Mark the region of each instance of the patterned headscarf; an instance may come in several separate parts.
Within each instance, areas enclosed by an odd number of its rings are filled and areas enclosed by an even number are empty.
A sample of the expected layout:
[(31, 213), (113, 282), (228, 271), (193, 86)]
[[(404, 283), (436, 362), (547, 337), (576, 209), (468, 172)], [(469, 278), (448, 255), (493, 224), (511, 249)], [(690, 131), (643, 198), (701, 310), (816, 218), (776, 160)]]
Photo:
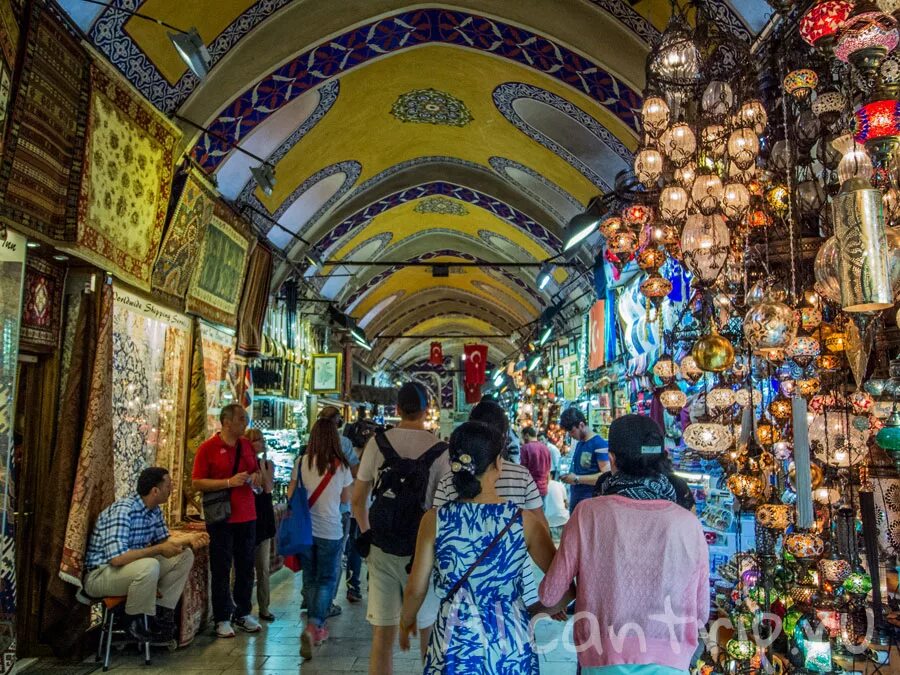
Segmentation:
[(608, 472), (602, 475), (598, 481), (595, 492), (596, 495), (621, 495), (632, 499), (645, 500), (666, 500), (674, 502), (678, 501), (676, 490), (666, 476), (662, 475), (643, 477), (630, 476), (620, 472), (615, 474)]

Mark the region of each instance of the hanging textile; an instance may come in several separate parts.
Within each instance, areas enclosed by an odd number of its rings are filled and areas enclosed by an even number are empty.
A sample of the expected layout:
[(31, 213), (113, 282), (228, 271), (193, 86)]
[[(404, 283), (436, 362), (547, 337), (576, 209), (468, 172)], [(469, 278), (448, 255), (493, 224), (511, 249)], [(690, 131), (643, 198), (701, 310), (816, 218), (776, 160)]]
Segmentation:
[[(170, 499), (170, 512), (175, 522), (188, 513), (200, 513), (200, 505), (198, 497), (191, 485), (191, 476), (196, 449), (208, 438), (206, 387), (203, 341), (199, 319), (194, 318), (192, 329), (192, 348), (190, 360), (190, 381), (188, 399), (188, 409), (184, 463), (184, 470), (182, 478), (184, 501)], [(184, 512), (183, 505), (189, 509)]]
[(472, 383), (466, 381), (464, 385), (465, 399), (466, 404), (477, 404), (481, 398), (481, 385)]
[(98, 61), (91, 64), (91, 99), (88, 126), (88, 135), (79, 205), (78, 239), (75, 250), (78, 255), (141, 289), (150, 290), (151, 274), (166, 220), (173, 174), (173, 154), (180, 132), (152, 106), (137, 94), (105, 65)]
[(13, 464), (14, 440), (14, 409), (18, 351), (18, 335), (26, 252), (26, 237), (10, 231), (0, 250), (0, 433), (0, 519), (0, 656), (0, 672), (5, 673), (11, 671), (16, 655), (15, 629), (16, 619), (15, 519), (13, 514), (16, 510)]
[(198, 259), (192, 274), (187, 295), (187, 310), (213, 322), (234, 328), (243, 285), (252, 246), (256, 242), (252, 238), (248, 224), (225, 203), (219, 199), (215, 204), (214, 213), (204, 235)]
[(187, 342), (190, 325), (187, 317), (144, 300), (116, 286), (113, 326), (113, 401), (115, 488), (117, 499), (133, 494), (140, 471), (155, 464), (169, 469), (173, 482), (180, 480), (181, 474), (173, 463), (182, 446), (184, 429), (177, 411), (183, 410), (183, 374), (187, 369)]
[(36, 547), (34, 563), (46, 573), (47, 583), (40, 632), (41, 640), (52, 645), (57, 653), (66, 653), (81, 637), (89, 622), (89, 611), (75, 597), (75, 587), (65, 582), (58, 574), (64, 545), (70, 505), (68, 496), (72, 494), (88, 404), (92, 364), (91, 356), (96, 352), (98, 327), (95, 294), (84, 294), (80, 292), (69, 297), (62, 361), (64, 365), (61, 377), (57, 430), (50, 460), (48, 484), (54, 486), (54, 498), (48, 500), (35, 514), (35, 540), (42, 542), (42, 546)]
[(602, 367), (605, 361), (605, 309), (606, 303), (605, 299), (599, 299), (594, 302), (590, 309), (589, 316), (589, 358), (588, 369), (593, 370)]
[(65, 273), (65, 269), (55, 266), (43, 259), (29, 255), (26, 261), (26, 270), (20, 338), (21, 348), (30, 351), (45, 352), (54, 351), (59, 344), (62, 301)]
[(238, 367), (234, 361), (235, 347), (235, 339), (233, 333), (217, 328), (201, 321), (200, 323), (203, 342), (203, 363), (206, 391), (207, 419), (208, 432), (212, 434), (220, 429), (219, 413), (222, 407), (233, 402), (239, 402), (238, 387), (239, 378)]
[(481, 385), (485, 382), (486, 378), (487, 353), (488, 349), (487, 345), (470, 344), (464, 346), (465, 362), (465, 380), (467, 384)]
[(262, 331), (267, 307), (272, 276), (273, 260), (271, 251), (263, 245), (257, 245), (251, 254), (237, 320), (238, 332), (237, 353), (248, 358), (259, 357), (262, 349)]
[[(0, 173), (0, 211), (5, 222), (30, 234), (37, 234), (61, 241), (75, 241), (77, 233), (78, 202), (85, 147), (85, 133), (89, 93), (89, 57), (78, 38), (70, 34), (52, 14), (46, 3), (32, 2), (21, 73), (13, 108), (10, 114), (9, 144), (4, 150)], [(9, 95), (9, 84), (5, 74), (0, 74), (0, 104), (4, 109)]]
[(154, 264), (151, 287), (153, 294), (180, 308), (184, 309), (188, 286), (207, 227), (211, 220), (216, 196), (206, 180), (194, 168), (179, 174), (172, 189), (175, 205), (168, 223), (165, 234)]
[(111, 283), (100, 283), (100, 317), (97, 342), (91, 376), (89, 399), (67, 525), (65, 541), (59, 573), (64, 580), (80, 588), (84, 570), (83, 566), (88, 536), (100, 512), (114, 500), (113, 455), (112, 388), (113, 334), (113, 292)]
[(442, 344), (439, 342), (432, 342), (430, 348), (429, 363), (434, 366), (439, 366), (443, 365), (443, 359)]

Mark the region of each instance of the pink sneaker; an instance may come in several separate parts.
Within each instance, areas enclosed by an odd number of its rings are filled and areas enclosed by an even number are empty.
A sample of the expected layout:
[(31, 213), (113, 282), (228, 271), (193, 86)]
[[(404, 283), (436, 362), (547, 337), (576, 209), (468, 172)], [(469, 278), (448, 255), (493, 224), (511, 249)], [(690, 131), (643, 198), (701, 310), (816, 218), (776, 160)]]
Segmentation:
[(315, 646), (319, 646), (322, 644), (328, 639), (329, 635), (328, 629), (324, 625), (314, 629), (315, 631), (314, 636)]
[(315, 639), (318, 631), (312, 624), (308, 624), (301, 635), (300, 655), (306, 660), (312, 659), (312, 650), (315, 643)]

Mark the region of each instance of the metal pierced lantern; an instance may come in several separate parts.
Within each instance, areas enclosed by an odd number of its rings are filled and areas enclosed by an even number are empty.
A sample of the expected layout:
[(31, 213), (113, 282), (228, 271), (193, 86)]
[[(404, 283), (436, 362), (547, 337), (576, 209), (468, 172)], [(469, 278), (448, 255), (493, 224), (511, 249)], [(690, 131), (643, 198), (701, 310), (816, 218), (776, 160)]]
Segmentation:
[(688, 90), (694, 87), (701, 75), (702, 56), (693, 36), (693, 31), (679, 12), (673, 12), (656, 48), (650, 54), (647, 61), (647, 69), (651, 78), (673, 91)]
[(685, 263), (689, 269), (702, 284), (710, 284), (715, 281), (727, 259), (730, 237), (724, 217), (719, 214), (708, 215), (694, 214), (689, 216), (682, 232), (681, 248)]
[(757, 99), (752, 99), (742, 104), (735, 117), (736, 123), (738, 125), (752, 129), (757, 135), (761, 135), (764, 131), (768, 120), (766, 111), (761, 101)]
[(729, 84), (723, 81), (713, 80), (707, 86), (701, 99), (701, 105), (704, 112), (712, 116), (722, 116), (731, 110), (734, 98), (732, 90)]
[(637, 263), (640, 269), (647, 271), (653, 271), (659, 269), (666, 261), (666, 255), (661, 249), (654, 247), (649, 247), (642, 250), (637, 257)]
[(652, 96), (645, 99), (642, 107), (641, 114), (644, 130), (651, 136), (655, 138), (659, 137), (668, 127), (670, 116), (670, 110), (668, 105), (664, 99), (656, 96)]
[(648, 187), (654, 186), (661, 175), (663, 167), (663, 158), (660, 152), (653, 148), (645, 148), (639, 152), (635, 158), (635, 162), (634, 167), (636, 176), (641, 183)]
[(609, 251), (620, 257), (623, 255), (627, 257), (631, 256), (637, 248), (638, 242), (638, 238), (636, 234), (630, 230), (623, 229), (616, 232), (607, 239), (607, 247)]
[(665, 131), (660, 139), (660, 144), (663, 151), (666, 155), (676, 166), (680, 167), (687, 163), (693, 156), (696, 149), (696, 138), (690, 127), (684, 123), (677, 123)]
[(706, 423), (694, 423), (687, 426), (684, 431), (683, 438), (686, 446), (693, 450), (710, 455), (715, 455), (723, 453), (730, 448), (734, 441), (731, 431), (722, 424), (710, 422)]
[(900, 40), (894, 19), (880, 11), (869, 11), (851, 16), (843, 23), (837, 34), (834, 53), (839, 60), (850, 63), (865, 73), (876, 70), (884, 57), (895, 48)]
[(767, 300), (759, 303), (750, 309), (747, 313), (744, 320), (744, 335), (753, 350), (764, 355), (772, 350), (777, 350), (786, 348), (797, 334), (797, 319), (790, 307), (780, 302)]
[(772, 416), (774, 418), (781, 421), (789, 419), (792, 414), (792, 405), (790, 399), (780, 396), (772, 400), (768, 407), (769, 412)]
[(754, 163), (759, 152), (759, 139), (754, 129), (746, 128), (740, 128), (733, 131), (730, 136), (728, 142), (728, 150), (729, 156), (737, 167), (742, 170), (750, 168)]
[(683, 221), (687, 217), (688, 201), (688, 195), (686, 190), (680, 186), (667, 186), (661, 191), (659, 202), (659, 209), (661, 218), (665, 221), (671, 223), (678, 223)]
[(728, 477), (725, 484), (735, 497), (747, 500), (759, 500), (763, 495), (765, 486), (763, 481), (759, 476), (745, 473), (736, 473)]
[(829, 125), (835, 123), (846, 106), (846, 99), (843, 94), (837, 91), (832, 90), (818, 93), (816, 99), (812, 102), (811, 106), (813, 113), (817, 115), (824, 124)]
[(790, 72), (783, 80), (783, 85), (787, 93), (798, 99), (805, 99), (816, 87), (818, 83), (818, 76), (815, 71), (808, 69), (799, 69)]
[(735, 222), (739, 221), (746, 215), (749, 210), (750, 204), (750, 194), (746, 186), (741, 183), (734, 182), (724, 186), (722, 197), (722, 207), (724, 215), (730, 220)]
[(692, 384), (697, 382), (702, 376), (704, 371), (698, 366), (693, 356), (687, 355), (680, 361), (679, 366), (681, 372), (681, 376), (686, 380)]
[(828, 47), (834, 40), (836, 33), (843, 23), (849, 16), (854, 6), (849, 0), (822, 0), (811, 7), (801, 18), (799, 26), (799, 32), (802, 38), (810, 45), (820, 47)]

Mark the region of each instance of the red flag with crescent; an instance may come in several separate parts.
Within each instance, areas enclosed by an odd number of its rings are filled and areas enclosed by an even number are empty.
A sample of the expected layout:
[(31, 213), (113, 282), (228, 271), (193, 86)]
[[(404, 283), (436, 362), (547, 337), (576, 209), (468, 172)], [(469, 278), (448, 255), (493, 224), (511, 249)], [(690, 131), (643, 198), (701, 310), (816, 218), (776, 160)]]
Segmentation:
[(480, 402), (481, 398), (481, 384), (472, 384), (467, 381), (464, 386), (465, 396), (465, 400), (467, 404), (476, 404)]
[(479, 385), (483, 384), (486, 380), (487, 353), (488, 349), (487, 345), (470, 344), (464, 346), (464, 352), (466, 357), (465, 376), (465, 383)]
[(431, 344), (429, 361), (430, 365), (439, 366), (443, 365), (443, 361), (442, 344), (439, 342), (432, 342)]
[(605, 300), (600, 299), (595, 302), (590, 309), (589, 316), (590, 339), (589, 344), (589, 361), (588, 368), (592, 370), (602, 367), (605, 362)]

